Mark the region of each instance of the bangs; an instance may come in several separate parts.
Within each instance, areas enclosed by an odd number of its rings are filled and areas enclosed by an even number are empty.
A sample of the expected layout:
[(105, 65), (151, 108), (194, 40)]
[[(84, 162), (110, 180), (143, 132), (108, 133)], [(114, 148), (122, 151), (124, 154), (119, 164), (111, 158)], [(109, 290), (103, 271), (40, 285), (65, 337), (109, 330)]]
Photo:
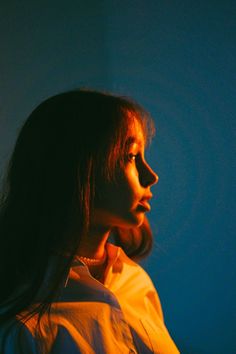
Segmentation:
[(135, 103), (128, 102), (128, 108), (127, 105), (127, 100), (125, 107), (121, 107), (118, 113), (119, 117), (118, 122), (116, 120), (116, 127), (111, 135), (112, 139), (105, 155), (104, 164), (104, 177), (109, 181), (113, 181), (115, 182), (117, 171), (124, 168), (125, 158), (128, 148), (130, 144), (135, 141), (134, 133), (137, 122), (141, 127), (144, 139), (145, 149), (149, 146), (155, 134), (155, 125), (153, 120), (151, 116), (140, 106)]
[(136, 122), (141, 125), (140, 126), (143, 134), (145, 147), (146, 149), (151, 143), (152, 139), (155, 135), (155, 125), (153, 120), (149, 113), (145, 111), (140, 107), (138, 106), (135, 111), (133, 110), (129, 110), (124, 112), (124, 116), (125, 116), (129, 119), (126, 119), (127, 123), (126, 130), (123, 134), (123, 144), (125, 141), (125, 143), (130, 140), (132, 144), (132, 139), (133, 135), (132, 133), (135, 129)]

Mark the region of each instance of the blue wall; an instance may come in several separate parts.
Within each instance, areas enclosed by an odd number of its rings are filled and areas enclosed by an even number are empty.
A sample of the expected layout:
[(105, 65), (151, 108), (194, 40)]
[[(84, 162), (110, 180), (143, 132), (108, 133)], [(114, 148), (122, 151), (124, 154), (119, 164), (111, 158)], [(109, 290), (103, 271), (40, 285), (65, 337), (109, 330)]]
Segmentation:
[(235, 81), (236, 1), (151, 0), (117, 1), (23, 1), (9, 0), (0, 6), (0, 98), (0, 167), (2, 172), (9, 156), (19, 128), (29, 113), (41, 100), (54, 93), (75, 87), (86, 86), (110, 90), (134, 97), (150, 111), (156, 122), (157, 134), (148, 153), (149, 161), (159, 174), (159, 183), (153, 189), (154, 195), (150, 220), (154, 230), (155, 246), (153, 254), (143, 264), (153, 279), (161, 298), (167, 326), (181, 352), (185, 354), (232, 354), (236, 352), (236, 305), (235, 218), (233, 214), (235, 201)]

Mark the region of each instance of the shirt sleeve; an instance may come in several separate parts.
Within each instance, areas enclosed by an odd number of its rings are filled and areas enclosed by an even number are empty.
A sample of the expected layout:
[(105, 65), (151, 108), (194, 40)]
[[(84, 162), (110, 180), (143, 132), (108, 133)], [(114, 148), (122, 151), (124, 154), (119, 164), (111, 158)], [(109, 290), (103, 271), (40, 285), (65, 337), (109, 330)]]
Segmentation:
[(15, 321), (9, 324), (3, 328), (0, 329), (0, 350), (1, 354), (40, 354), (36, 347), (36, 342), (29, 330), (21, 322)]

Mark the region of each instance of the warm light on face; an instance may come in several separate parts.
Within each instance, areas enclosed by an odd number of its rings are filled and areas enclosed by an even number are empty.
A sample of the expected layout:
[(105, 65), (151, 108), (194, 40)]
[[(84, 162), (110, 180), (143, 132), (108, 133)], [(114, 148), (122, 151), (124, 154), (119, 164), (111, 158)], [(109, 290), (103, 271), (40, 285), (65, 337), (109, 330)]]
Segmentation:
[(144, 156), (145, 150), (145, 144), (143, 132), (141, 125), (137, 120), (133, 120), (133, 124), (130, 125), (130, 130), (126, 142), (124, 166), (117, 171), (116, 183), (110, 183), (103, 181), (99, 187), (98, 193), (99, 195), (99, 199), (97, 199), (93, 215), (93, 222), (103, 224), (112, 227), (122, 227), (126, 228), (141, 225), (143, 221), (145, 212), (150, 211), (150, 205), (142, 203), (142, 206), (140, 202), (145, 197), (151, 197), (150, 187), (157, 182), (158, 178), (146, 161)]

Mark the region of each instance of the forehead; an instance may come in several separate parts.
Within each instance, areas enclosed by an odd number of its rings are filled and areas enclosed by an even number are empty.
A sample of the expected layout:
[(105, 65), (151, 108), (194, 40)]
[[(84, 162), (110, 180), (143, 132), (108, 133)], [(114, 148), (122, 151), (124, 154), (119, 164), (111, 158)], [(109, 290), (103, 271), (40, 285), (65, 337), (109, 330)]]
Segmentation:
[(141, 147), (145, 145), (145, 141), (143, 129), (140, 122), (136, 119), (134, 118), (131, 122), (128, 129), (126, 140), (126, 146), (129, 146), (135, 143), (141, 146)]

